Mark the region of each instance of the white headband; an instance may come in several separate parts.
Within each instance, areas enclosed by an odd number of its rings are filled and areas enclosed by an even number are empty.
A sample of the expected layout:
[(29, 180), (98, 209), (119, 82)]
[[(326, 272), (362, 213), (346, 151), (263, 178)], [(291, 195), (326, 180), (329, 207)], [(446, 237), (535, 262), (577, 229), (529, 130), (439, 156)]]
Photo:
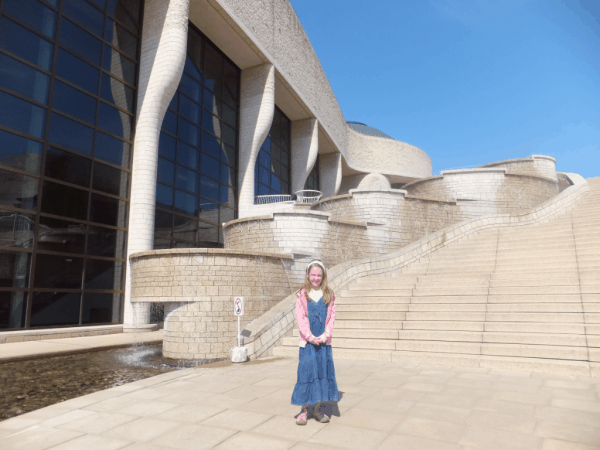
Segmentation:
[(326, 270), (324, 264), (319, 260), (313, 260), (307, 265), (306, 272), (308, 273), (311, 266), (315, 264), (320, 266), (323, 270), (324, 274)]

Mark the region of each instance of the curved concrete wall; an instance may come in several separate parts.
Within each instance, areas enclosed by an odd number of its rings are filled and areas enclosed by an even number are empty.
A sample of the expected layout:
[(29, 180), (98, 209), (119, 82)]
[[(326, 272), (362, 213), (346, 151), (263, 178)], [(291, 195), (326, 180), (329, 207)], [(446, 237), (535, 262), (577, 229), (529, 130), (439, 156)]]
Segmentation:
[(556, 160), (552, 157), (544, 155), (533, 155), (527, 158), (521, 158), (490, 163), (480, 166), (482, 168), (501, 168), (506, 169), (507, 173), (511, 173), (538, 176), (557, 180), (556, 169)]

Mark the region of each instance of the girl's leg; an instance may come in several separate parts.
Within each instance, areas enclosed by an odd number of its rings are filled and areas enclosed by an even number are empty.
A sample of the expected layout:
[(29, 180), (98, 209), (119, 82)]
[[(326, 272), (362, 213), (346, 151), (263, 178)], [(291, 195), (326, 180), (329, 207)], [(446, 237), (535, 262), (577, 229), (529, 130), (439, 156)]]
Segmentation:
[(308, 405), (303, 405), (301, 411), (300, 416), (299, 414), (296, 420), (297, 425), (306, 425), (307, 421), (307, 419)]
[(321, 404), (320, 402), (314, 405), (313, 413), (313, 417), (316, 419), (315, 420), (321, 423), (326, 423), (330, 421), (330, 418), (326, 415), (320, 412), (319, 409), (321, 408)]

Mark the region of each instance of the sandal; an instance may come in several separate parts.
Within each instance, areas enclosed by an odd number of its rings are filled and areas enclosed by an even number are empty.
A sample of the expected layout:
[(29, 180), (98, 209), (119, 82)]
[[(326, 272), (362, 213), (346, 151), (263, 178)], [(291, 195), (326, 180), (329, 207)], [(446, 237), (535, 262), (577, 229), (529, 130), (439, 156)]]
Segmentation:
[(320, 412), (321, 404), (316, 404), (313, 410), (313, 416), (317, 422), (324, 423), (328, 423), (331, 419), (326, 415), (324, 413)]
[(307, 423), (307, 412), (308, 411), (304, 410), (298, 416), (296, 420), (296, 424), (299, 425), (306, 425)]

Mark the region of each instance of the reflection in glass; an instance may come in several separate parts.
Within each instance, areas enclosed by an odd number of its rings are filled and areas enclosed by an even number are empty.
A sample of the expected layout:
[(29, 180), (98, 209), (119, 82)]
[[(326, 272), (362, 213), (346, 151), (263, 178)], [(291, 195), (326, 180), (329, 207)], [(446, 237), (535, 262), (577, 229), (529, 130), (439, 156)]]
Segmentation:
[(171, 209), (173, 205), (173, 195), (174, 193), (172, 188), (159, 183), (157, 185), (156, 199), (156, 203), (158, 207), (159, 206), (166, 208)]
[(155, 236), (166, 237), (171, 237), (173, 218), (173, 214), (161, 210), (157, 210), (155, 217), (155, 226), (154, 230), (155, 232)]
[(56, 74), (60, 77), (84, 89), (93, 94), (97, 94), (100, 71), (69, 52), (59, 47), (58, 53)]
[(123, 262), (119, 262), (103, 260), (87, 259), (85, 266), (85, 281), (84, 288), (87, 289), (110, 290), (119, 290), (121, 287), (121, 282)]
[(54, 38), (56, 28), (57, 14), (49, 8), (45, 6), (37, 0), (4, 0), (2, 7), (4, 12), (14, 17), (23, 23), (52, 39)]
[(138, 59), (138, 39), (124, 28), (117, 24), (112, 19), (107, 19), (105, 35), (105, 39), (119, 49), (129, 56), (134, 59)]
[(135, 85), (136, 81), (136, 64), (125, 56), (106, 45), (105, 45), (103, 61), (102, 67), (124, 81), (131, 85)]
[(190, 215), (196, 215), (198, 210), (198, 197), (178, 190), (176, 190), (175, 195), (175, 207), (180, 211), (186, 213)]
[(90, 255), (117, 258), (125, 258), (126, 231), (112, 229), (101, 227), (90, 226), (88, 230), (87, 255)]
[(133, 117), (110, 106), (102, 102), (101, 102), (99, 107), (98, 126), (103, 129), (117, 136), (128, 140), (131, 139), (133, 124)]
[(0, 70), (0, 86), (18, 93), (24, 96), (41, 103), (47, 104), (50, 80), (50, 77), (37, 70), (6, 55), (0, 53), (0, 66), (3, 70)]
[(174, 135), (178, 134), (177, 133), (177, 115), (171, 111), (167, 111), (164, 117), (162, 125), (162, 129)]
[(184, 73), (180, 82), (179, 90), (198, 103), (202, 103), (202, 86), (196, 81), (188, 75)]
[(83, 254), (84, 250), (86, 229), (85, 225), (73, 222), (41, 216), (40, 219), (40, 225), (38, 233), (38, 250), (45, 250), (66, 253)]
[(79, 323), (79, 316), (81, 293), (47, 292), (34, 292), (32, 301), (31, 320), (31, 326), (71, 325), (75, 325)]
[(181, 117), (179, 117), (178, 137), (195, 147), (198, 147), (200, 142), (200, 129), (186, 120)]
[(104, 73), (102, 74), (101, 97), (117, 106), (130, 112), (133, 112), (134, 94), (134, 90), (112, 77)]
[(46, 110), (7, 93), (0, 91), (0, 105), (3, 105), (0, 109), (0, 125), (10, 128), (23, 133), (31, 135), (38, 138), (42, 138), (46, 116)]
[(186, 96), (181, 96), (181, 101), (179, 109), (180, 114), (181, 114), (193, 123), (200, 125), (201, 123), (201, 107), (187, 98)]
[(141, 9), (141, 0), (108, 0), (108, 13), (114, 16), (121, 21), (132, 27), (134, 31), (139, 32), (138, 26)]
[(178, 162), (194, 169), (198, 170), (199, 164), (199, 151), (196, 149), (186, 144), (181, 141), (177, 141), (177, 160)]
[(197, 194), (199, 189), (199, 176), (197, 173), (178, 165), (177, 164), (176, 183), (177, 187)]
[(29, 279), (31, 259), (31, 253), (4, 250), (0, 250), (0, 287), (5, 288), (27, 288), (29, 283)]
[(197, 220), (176, 215), (175, 214), (174, 219), (173, 237), (177, 239), (187, 240), (192, 242), (196, 240), (198, 224)]
[(74, 121), (56, 113), (52, 113), (50, 123), (50, 128), (49, 139), (52, 143), (63, 146), (87, 155), (91, 156), (94, 132), (92, 128)]
[(0, 246), (11, 247), (32, 248), (35, 228), (35, 216), (11, 211), (0, 210)]
[(232, 209), (226, 208), (228, 207), (221, 206), (220, 209), (220, 214), (219, 223), (221, 224), (226, 223), (230, 221), (235, 220), (235, 211)]
[(41, 211), (45, 213), (77, 219), (86, 220), (88, 201), (88, 192), (80, 189), (48, 181), (44, 181), (43, 188)]
[(36, 262), (34, 282), (34, 287), (42, 288), (73, 289), (81, 288), (83, 269), (83, 258), (75, 258), (68, 256), (61, 256), (38, 253), (36, 257)]
[(118, 139), (100, 132), (96, 132), (96, 146), (95, 157), (108, 162), (127, 168), (129, 167), (130, 161), (131, 145)]
[(210, 154), (216, 158), (219, 158), (220, 154), (220, 145), (218, 139), (206, 132), (203, 132), (202, 141), (202, 150), (205, 152)]
[(0, 164), (17, 169), (37, 174), (39, 173), (41, 161), (42, 147), (41, 143), (24, 138), (8, 132), (0, 130)]
[(218, 243), (218, 227), (214, 225), (207, 224), (200, 221), (198, 232), (198, 241), (203, 242), (207, 242)]
[(0, 48), (20, 57), (49, 71), (51, 68), (53, 52), (53, 44), (5, 17), (0, 17)]
[(171, 111), (177, 112), (178, 110), (178, 102), (179, 94), (180, 93), (176, 92), (173, 97), (169, 105), (168, 109), (173, 110)]
[(219, 209), (219, 205), (204, 199), (200, 199), (200, 212), (199, 217), (201, 220), (206, 221), (213, 223), (219, 223), (218, 214)]
[(120, 322), (122, 298), (122, 294), (116, 293), (84, 293), (83, 301), (82, 320), (82, 324), (91, 324), (116, 323)]
[(87, 122), (94, 126), (96, 111), (96, 99), (68, 85), (57, 80), (54, 84), (54, 90), (52, 106), (55, 109)]
[(0, 205), (8, 206), (30, 210), (35, 210), (37, 207), (37, 201), (38, 179), (26, 176), (13, 172), (0, 170), (0, 180), (3, 180), (0, 184)]
[(90, 221), (112, 226), (125, 227), (126, 223), (127, 207), (127, 203), (124, 201), (98, 194), (92, 192), (91, 200)]
[(203, 153), (201, 157), (201, 169), (202, 173), (216, 179), (220, 178), (219, 177), (219, 165), (220, 167), (219, 161)]
[(177, 140), (170, 136), (165, 133), (161, 132), (159, 139), (159, 154), (166, 157), (170, 159), (175, 159), (175, 151)]
[(104, 13), (95, 8), (85, 1), (77, 0), (63, 0), (63, 12), (76, 22), (91, 31), (99, 37), (102, 37), (102, 32), (104, 25)]
[(125, 172), (110, 166), (96, 162), (94, 166), (93, 185), (93, 189), (103, 191), (107, 193), (122, 197), (128, 197), (128, 174)]
[(153, 249), (157, 250), (160, 249), (168, 249), (172, 248), (171, 245), (171, 241), (168, 239), (161, 238), (155, 236), (154, 242)]
[(157, 173), (157, 180), (169, 184), (174, 184), (175, 170), (175, 164), (163, 158), (159, 158)]
[(28, 294), (24, 291), (0, 291), (0, 329), (6, 329), (23, 328), (25, 324), (25, 319), (27, 298)]
[(61, 45), (77, 54), (83, 58), (88, 60), (96, 65), (100, 65), (102, 48), (102, 44), (101, 41), (69, 20), (63, 18), (61, 21), (61, 28), (59, 41)]

